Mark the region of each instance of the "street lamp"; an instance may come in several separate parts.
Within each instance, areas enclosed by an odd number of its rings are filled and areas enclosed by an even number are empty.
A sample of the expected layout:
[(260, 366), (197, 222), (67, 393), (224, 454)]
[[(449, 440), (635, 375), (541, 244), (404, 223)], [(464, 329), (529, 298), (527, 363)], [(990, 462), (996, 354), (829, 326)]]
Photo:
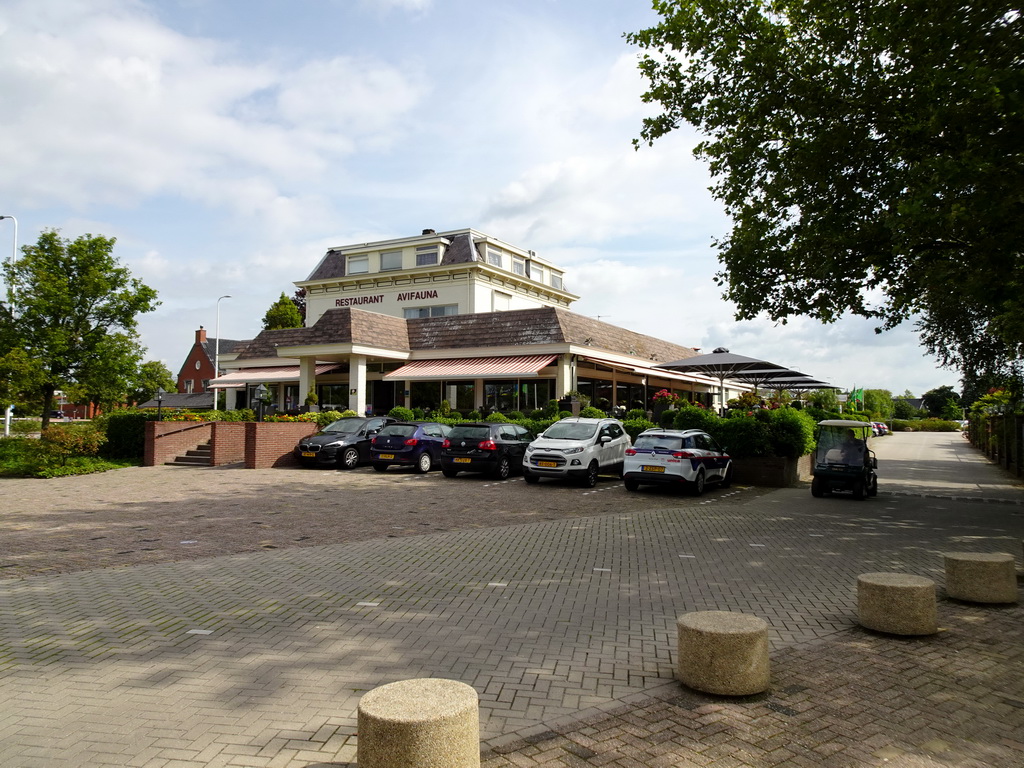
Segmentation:
[(254, 393), (257, 399), (257, 422), (263, 422), (265, 400), (268, 390), (264, 383), (260, 383), (256, 388)]
[[(0, 215), (0, 220), (6, 219), (10, 219), (14, 224), (12, 248), (10, 263), (12, 267), (16, 259), (17, 252), (18, 232), (18, 223), (16, 217), (9, 215)], [(9, 300), (12, 300), (13, 292), (13, 277), (12, 282), (8, 286)]]
[(164, 397), (166, 393), (162, 388), (163, 387), (158, 387), (155, 394), (155, 398), (158, 404), (158, 421), (162, 421), (162, 404)]
[(216, 304), (215, 353), (215, 369), (214, 378), (220, 377), (219, 358), (220, 328), (220, 300), (233, 298), (231, 295), (225, 295), (218, 298)]

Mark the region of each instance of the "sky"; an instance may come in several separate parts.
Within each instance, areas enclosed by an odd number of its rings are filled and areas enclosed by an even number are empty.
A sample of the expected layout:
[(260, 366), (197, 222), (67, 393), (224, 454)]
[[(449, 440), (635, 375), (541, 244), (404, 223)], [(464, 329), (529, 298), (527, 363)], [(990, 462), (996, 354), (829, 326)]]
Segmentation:
[[(778, 363), (842, 387), (882, 388), (916, 395), (959, 380), (923, 352), (910, 324), (877, 336), (871, 321), (849, 316), (830, 326), (799, 317), (782, 326), (767, 319), (739, 322), (712, 278), (721, 268), (712, 242), (729, 232), (730, 220), (710, 194), (708, 169), (691, 155), (700, 136), (689, 126), (638, 150), (631, 143), (656, 107), (644, 104), (636, 51), (622, 36), (658, 22), (648, 0), (5, 0), (0, 10), (0, 214), (18, 218), (18, 246), (35, 241), (43, 230), (55, 228), (70, 239), (88, 233), (116, 237), (115, 256), (159, 295), (161, 306), (139, 319), (146, 360), (162, 360), (176, 376), (200, 326), (229, 340), (258, 335), (264, 313), (282, 292), (290, 296), (331, 246), (470, 227), (539, 254), (566, 269), (566, 288), (581, 297), (572, 311), (706, 352), (719, 347)], [(0, 257), (14, 246), (13, 222), (0, 220)]]

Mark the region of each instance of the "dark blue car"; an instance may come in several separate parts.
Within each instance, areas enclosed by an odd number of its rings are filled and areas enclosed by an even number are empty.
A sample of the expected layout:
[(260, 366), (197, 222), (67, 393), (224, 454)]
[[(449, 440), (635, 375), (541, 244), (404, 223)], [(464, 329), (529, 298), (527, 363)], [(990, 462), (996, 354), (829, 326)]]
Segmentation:
[(385, 427), (373, 439), (371, 445), (371, 461), (374, 469), (383, 473), (390, 465), (411, 466), (419, 473), (425, 473), (439, 465), (439, 460), (441, 448), (451, 428), (446, 425), (434, 422), (396, 422)]

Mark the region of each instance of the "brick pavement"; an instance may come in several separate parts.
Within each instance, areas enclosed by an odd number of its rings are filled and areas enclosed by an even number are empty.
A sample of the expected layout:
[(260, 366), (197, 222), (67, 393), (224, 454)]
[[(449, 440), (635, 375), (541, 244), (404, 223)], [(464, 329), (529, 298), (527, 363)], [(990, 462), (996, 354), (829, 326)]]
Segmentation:
[[(924, 640), (894, 640), (858, 629), (853, 622), (857, 572), (904, 569), (941, 578), (941, 550), (950, 548), (1019, 551), (1024, 525), (1020, 507), (889, 495), (861, 505), (845, 499), (811, 500), (807, 491), (787, 490), (760, 495), (749, 488), (713, 493), (696, 502), (661, 497), (657, 507), (634, 510), (619, 485), (601, 491), (616, 501), (621, 512), (475, 530), (335, 544), (0, 581), (0, 764), (16, 766), (325, 766), (355, 760), (354, 708), (362, 692), (387, 681), (426, 674), (470, 682), (480, 692), (485, 753), (488, 765), (883, 765), (1021, 765), (1024, 760), (1024, 691), (1021, 608), (981, 608), (942, 602), (942, 635)], [(705, 607), (749, 611), (768, 619), (773, 637), (773, 689), (767, 696), (731, 701), (688, 693), (672, 681), (675, 615)]]

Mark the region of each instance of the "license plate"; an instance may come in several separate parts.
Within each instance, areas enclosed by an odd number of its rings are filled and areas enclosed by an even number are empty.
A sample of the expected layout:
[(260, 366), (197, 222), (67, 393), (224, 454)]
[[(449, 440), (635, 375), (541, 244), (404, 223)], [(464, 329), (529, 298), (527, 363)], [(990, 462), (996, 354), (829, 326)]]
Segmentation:
[(471, 463), (473, 459), (469, 458), (454, 458), (453, 461), (455, 463)]
[(645, 472), (660, 473), (664, 473), (665, 468), (661, 466), (644, 465), (640, 468)]
[(557, 468), (557, 463), (552, 461), (538, 461), (536, 465), (540, 467), (551, 468)]
[(302, 452), (301, 455), (303, 457), (307, 457), (314, 458), (318, 455), (314, 452)]
[(396, 457), (392, 454), (379, 454), (378, 458), (384, 460), (390, 460), (395, 458)]

